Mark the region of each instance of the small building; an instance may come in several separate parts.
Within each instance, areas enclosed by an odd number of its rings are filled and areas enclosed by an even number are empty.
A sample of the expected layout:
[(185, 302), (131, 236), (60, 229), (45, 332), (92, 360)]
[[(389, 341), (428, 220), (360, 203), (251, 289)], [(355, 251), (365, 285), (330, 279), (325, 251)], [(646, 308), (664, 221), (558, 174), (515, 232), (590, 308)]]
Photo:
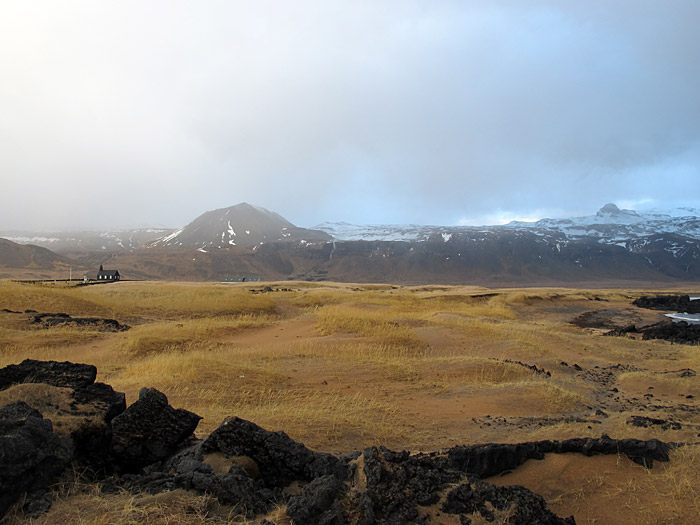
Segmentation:
[(120, 281), (120, 275), (118, 270), (104, 270), (101, 264), (98, 272), (96, 280), (101, 281)]

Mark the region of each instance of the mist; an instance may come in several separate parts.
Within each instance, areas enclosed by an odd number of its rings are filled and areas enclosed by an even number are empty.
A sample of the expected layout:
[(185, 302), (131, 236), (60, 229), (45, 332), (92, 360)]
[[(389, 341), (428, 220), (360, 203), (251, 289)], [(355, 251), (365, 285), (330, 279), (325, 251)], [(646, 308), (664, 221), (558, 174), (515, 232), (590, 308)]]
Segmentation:
[(276, 211), (297, 225), (309, 227), (324, 221), (367, 223), (480, 224), (519, 218), (592, 214), (608, 201), (629, 207), (700, 206), (700, 43), (698, 2), (609, 1), (501, 1), (214, 2), (6, 2), (0, 6), (0, 175), (0, 228), (45, 230), (111, 228), (131, 226), (182, 226), (203, 212), (245, 201)]

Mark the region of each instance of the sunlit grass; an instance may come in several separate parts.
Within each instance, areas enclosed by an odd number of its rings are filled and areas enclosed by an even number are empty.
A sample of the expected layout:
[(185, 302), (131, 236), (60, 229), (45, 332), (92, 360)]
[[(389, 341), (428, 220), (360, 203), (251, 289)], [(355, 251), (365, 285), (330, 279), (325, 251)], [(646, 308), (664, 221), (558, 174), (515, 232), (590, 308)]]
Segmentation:
[[(620, 363), (639, 369), (618, 372), (615, 385), (627, 394), (653, 383), (656, 394), (665, 390), (696, 395), (695, 377), (682, 378), (662, 372), (684, 368), (700, 369), (700, 354), (694, 348), (625, 338), (600, 337), (568, 323), (574, 315), (589, 308), (610, 307), (596, 298), (624, 309), (639, 292), (619, 290), (516, 289), (491, 291), (474, 287), (409, 287), (307, 283), (269, 283), (274, 292), (250, 293), (263, 285), (132, 283), (77, 288), (0, 283), (0, 309), (48, 311), (113, 318), (133, 325), (129, 332), (103, 333), (66, 327), (38, 330), (21, 323), (22, 315), (6, 314), (0, 326), (0, 367), (27, 357), (85, 362), (98, 366), (98, 378), (135, 400), (141, 387), (154, 387), (165, 393), (172, 405), (204, 416), (196, 432), (201, 438), (230, 416), (243, 417), (271, 430), (281, 430), (314, 449), (343, 453), (378, 443), (396, 449), (433, 451), (455, 445), (493, 440), (509, 442), (609, 434), (615, 437), (695, 439), (696, 430), (690, 423), (670, 436), (658, 428), (637, 428), (625, 423), (629, 412), (608, 410), (609, 418), (590, 424), (605, 392), (586, 373)], [(212, 520), (211, 501), (193, 499), (191, 516), (175, 501), (171, 518), (160, 501), (130, 499), (129, 495), (98, 496), (87, 491), (58, 501), (55, 522), (98, 523), (199, 523), (198, 509), (205, 509)], [(665, 483), (629, 488), (641, 498), (647, 488), (697, 513), (697, 449), (688, 448), (689, 456), (673, 455), (688, 465), (662, 465)], [(44, 390), (24, 384), (5, 393), (13, 399), (24, 395), (48, 412), (53, 400)], [(506, 426), (483, 424), (483, 414), (512, 418)], [(550, 377), (506, 359), (552, 371)], [(647, 523), (662, 514), (648, 503)], [(540, 421), (520, 425), (518, 417)], [(571, 368), (574, 362), (584, 366), (583, 372)], [(141, 509), (152, 511), (152, 517), (143, 517)]]
[(275, 309), (274, 301), (264, 295), (251, 293), (245, 288), (195, 284), (151, 283), (115, 283), (83, 287), (47, 284), (22, 284), (0, 280), (0, 296), (4, 308), (21, 311), (31, 309), (43, 312), (64, 312), (73, 315), (85, 315), (108, 316), (121, 319), (144, 316), (159, 319), (172, 319), (194, 317), (273, 313)]
[(136, 326), (124, 336), (119, 348), (129, 355), (138, 356), (179, 350), (189, 344), (205, 341), (212, 341), (225, 337), (229, 337), (245, 329), (255, 327), (262, 327), (272, 322), (272, 317), (265, 315), (258, 315), (244, 314), (239, 316), (217, 317), (176, 321), (163, 321)]

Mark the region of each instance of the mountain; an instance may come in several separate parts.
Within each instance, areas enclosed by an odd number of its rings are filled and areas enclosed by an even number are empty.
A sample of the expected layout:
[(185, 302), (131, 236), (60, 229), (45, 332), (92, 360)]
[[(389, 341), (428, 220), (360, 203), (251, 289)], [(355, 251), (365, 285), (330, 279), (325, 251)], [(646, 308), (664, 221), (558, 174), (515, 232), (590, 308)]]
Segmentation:
[(47, 249), (36, 246), (19, 244), (0, 237), (0, 267), (7, 268), (25, 268), (52, 269), (59, 265), (64, 265), (71, 262), (67, 259), (60, 256)]
[(111, 231), (88, 231), (58, 232), (10, 231), (0, 232), (0, 236), (16, 243), (25, 244), (31, 244), (49, 249), (56, 253), (68, 255), (76, 253), (95, 252), (111, 252), (136, 249), (144, 246), (172, 232), (172, 229), (152, 228), (145, 228), (141, 229), (127, 229)]
[(248, 249), (256, 249), (263, 244), (273, 242), (298, 242), (303, 244), (308, 242), (331, 241), (331, 236), (321, 231), (298, 228), (278, 214), (257, 206), (242, 203), (231, 207), (206, 212), (182, 228), (151, 243), (150, 247), (162, 247), (171, 246), (196, 248), (201, 251), (236, 247)]
[(286, 280), (369, 282), (389, 282), (403, 284), (481, 284), (495, 286), (597, 284), (700, 282), (700, 227), (697, 210), (688, 209), (645, 212), (621, 209), (609, 203), (592, 216), (563, 219), (544, 219), (531, 223), (516, 222), (497, 226), (447, 226), (389, 225), (356, 226), (345, 223), (324, 223), (315, 230), (298, 228), (276, 213), (244, 203), (228, 208), (207, 212), (187, 225), (139, 248), (91, 251), (75, 259), (86, 268), (95, 268), (104, 262), (130, 278), (209, 281), (262, 280)]
[(530, 223), (513, 221), (505, 227), (530, 231), (551, 232), (561, 232), (570, 239), (589, 237), (600, 239), (610, 243), (625, 243), (642, 237), (660, 234), (670, 234), (679, 235), (693, 239), (700, 240), (700, 210), (689, 208), (682, 208), (668, 211), (662, 210), (652, 210), (644, 212), (638, 212), (631, 210), (622, 210), (612, 203), (608, 203), (599, 210), (596, 215), (564, 219), (543, 219), (539, 221)]
[(470, 234), (502, 232), (512, 230), (528, 231), (543, 235), (563, 234), (567, 240), (587, 238), (601, 239), (611, 243), (621, 243), (647, 236), (669, 233), (700, 240), (700, 210), (689, 208), (682, 208), (671, 210), (653, 210), (645, 212), (638, 212), (631, 210), (622, 210), (612, 203), (608, 203), (594, 215), (574, 218), (552, 219), (547, 218), (534, 222), (513, 221), (506, 225), (470, 226), (383, 225), (355, 225), (343, 222), (326, 222), (315, 227), (340, 240), (399, 241), (424, 241), (434, 235)]
[(43, 279), (69, 278), (72, 267), (74, 277), (81, 275), (85, 268), (70, 259), (59, 255), (45, 248), (31, 245), (22, 245), (0, 237), (0, 278)]

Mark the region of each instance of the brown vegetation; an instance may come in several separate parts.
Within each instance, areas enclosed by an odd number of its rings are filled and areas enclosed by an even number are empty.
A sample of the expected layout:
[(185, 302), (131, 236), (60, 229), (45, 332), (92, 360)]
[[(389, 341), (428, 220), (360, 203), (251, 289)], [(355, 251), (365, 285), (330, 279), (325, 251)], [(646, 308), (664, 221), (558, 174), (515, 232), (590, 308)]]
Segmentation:
[[(655, 438), (676, 442), (697, 442), (700, 425), (697, 378), (685, 371), (700, 372), (699, 348), (629, 337), (601, 337), (606, 325), (660, 320), (662, 313), (634, 308), (630, 303), (643, 292), (627, 290), (510, 289), (492, 290), (476, 287), (411, 287), (298, 283), (270, 284), (271, 292), (252, 293), (260, 284), (117, 283), (104, 286), (35, 285), (0, 282), (0, 308), (14, 311), (63, 312), (76, 316), (110, 317), (134, 327), (128, 332), (106, 333), (84, 328), (56, 327), (42, 330), (28, 324), (29, 314), (0, 312), (0, 367), (28, 358), (76, 361), (97, 365), (100, 380), (127, 394), (129, 404), (142, 386), (159, 388), (173, 404), (204, 416), (196, 432), (207, 435), (227, 416), (240, 416), (271, 430), (281, 430), (315, 450), (340, 453), (380, 444), (396, 450), (433, 451), (460, 444), (556, 439), (607, 434), (615, 438)], [(541, 493), (559, 515), (575, 514), (578, 523), (608, 522), (615, 508), (614, 523), (689, 523), (699, 512), (698, 446), (675, 451), (672, 462), (649, 471), (623, 460), (582, 476), (564, 476), (574, 466), (555, 463), (564, 460), (531, 461), (502, 480), (526, 485)], [(91, 486), (67, 481), (52, 511), (39, 522), (98, 523), (200, 523), (206, 518), (223, 522), (234, 517), (204, 497), (183, 494), (147, 499), (122, 494), (102, 495)], [(40, 389), (17, 387), (3, 395), (13, 399), (24, 392), (40, 406), (46, 394)], [(679, 423), (667, 429), (662, 425), (634, 426), (629, 422), (632, 415)], [(588, 312), (585, 328), (570, 322)]]

